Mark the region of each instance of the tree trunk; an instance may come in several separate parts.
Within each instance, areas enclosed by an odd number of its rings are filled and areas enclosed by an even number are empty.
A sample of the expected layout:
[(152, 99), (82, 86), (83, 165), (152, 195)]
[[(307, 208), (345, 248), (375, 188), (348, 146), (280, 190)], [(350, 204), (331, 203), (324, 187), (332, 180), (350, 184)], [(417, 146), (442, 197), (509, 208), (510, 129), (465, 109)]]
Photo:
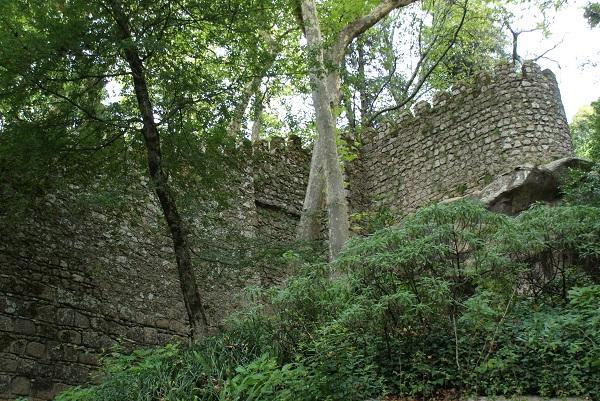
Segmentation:
[(343, 177), (337, 151), (335, 132), (335, 124), (331, 108), (330, 95), (327, 85), (323, 53), (323, 45), (318, 17), (314, 0), (303, 0), (302, 5), (302, 13), (308, 46), (314, 51), (315, 57), (310, 75), (312, 90), (312, 97), (315, 110), (318, 136), (313, 156), (314, 165), (311, 166), (311, 170), (320, 168), (317, 164), (321, 156), (321, 163), (324, 168), (327, 207), (329, 220), (329, 253), (331, 259), (335, 259), (349, 236), (349, 222), (348, 209), (343, 182)]
[(358, 65), (359, 85), (360, 104), (361, 122), (361, 127), (364, 127), (367, 120), (368, 107), (367, 80), (365, 70), (365, 50), (363, 41), (359, 38), (357, 41)]
[(343, 102), (343, 103), (346, 113), (349, 126), (352, 132), (356, 132), (356, 116), (355, 116), (353, 107), (354, 107), (352, 100), (349, 97), (345, 96), (342, 98)]
[(512, 39), (513, 40), (512, 47), (512, 63), (515, 67), (520, 59), (520, 58), (518, 54), (518, 39), (520, 32), (516, 32), (511, 29)]
[(235, 108), (228, 128), (228, 132), (230, 135), (234, 135), (238, 134), (241, 128), (244, 116), (252, 96), (259, 97), (260, 86), (265, 76), (275, 61), (276, 56), (280, 49), (280, 44), (273, 38), (269, 32), (261, 31), (260, 34), (269, 50), (268, 58), (258, 71), (258, 74), (246, 86), (238, 103)]
[(262, 122), (261, 120), (263, 112), (266, 92), (264, 96), (260, 96), (259, 92), (257, 90), (255, 97), (253, 107), (253, 122), (251, 134), (251, 141), (256, 142), (260, 140), (260, 138), (262, 127)]
[[(321, 135), (317, 126), (318, 137), (313, 146), (309, 177), (309, 181), (306, 192), (301, 216), (298, 228), (298, 239), (306, 241), (316, 241), (321, 238), (322, 224), (322, 212), (326, 199), (326, 193), (323, 161)], [(339, 73), (336, 67), (328, 71), (324, 80), (326, 86), (330, 107), (330, 115), (331, 113), (331, 108), (339, 103), (340, 96)], [(309, 32), (305, 27), (303, 30), (310, 46), (310, 42), (308, 38)], [(332, 65), (339, 65), (340, 60), (335, 64), (335, 60), (328, 60)], [(324, 74), (326, 70), (323, 63), (320, 74)], [(323, 62), (325, 56), (321, 50), (320, 56)], [(316, 24), (318, 22), (318, 16), (315, 9)], [(303, 20), (303, 27), (309, 22)], [(333, 130), (335, 130), (335, 120), (333, 120)], [(317, 28), (319, 32), (318, 36), (321, 36), (319, 27)], [(314, 101), (314, 88), (313, 90), (313, 103)], [(311, 85), (313, 85), (311, 76)]]
[[(299, 239), (310, 240), (318, 238), (315, 233), (320, 232), (321, 200), (324, 192), (324, 188), (327, 184), (327, 203), (329, 211), (330, 241), (333, 223), (340, 225), (332, 231), (339, 231), (340, 238), (348, 238), (348, 210), (345, 198), (343, 200), (344, 207), (337, 204), (341, 201), (336, 200), (334, 205), (330, 203), (329, 185), (336, 188), (330, 189), (343, 192), (343, 177), (338, 163), (337, 169), (339, 173), (329, 171), (323, 163), (331, 162), (332, 156), (332, 149), (328, 148), (329, 144), (319, 141), (322, 137), (321, 132), (331, 130), (331, 137), (335, 143), (335, 121), (332, 116), (332, 107), (336, 107), (340, 100), (340, 77), (339, 68), (343, 60), (346, 47), (357, 37), (386, 16), (393, 10), (415, 2), (417, 0), (383, 0), (368, 14), (357, 18), (338, 33), (335, 41), (329, 49), (324, 53), (319, 23), (314, 0), (306, 0), (301, 3), (302, 23), (303, 29), (309, 45), (317, 51), (317, 59), (316, 72), (311, 73), (311, 84), (313, 88), (313, 99), (317, 116), (317, 130), (319, 134), (319, 140), (315, 141), (311, 163), (310, 175), (298, 232)], [(335, 220), (345, 213), (346, 223), (333, 222), (331, 213), (332, 208), (337, 210)], [(326, 106), (329, 115), (327, 123), (320, 119), (319, 113), (326, 114), (323, 110)], [(324, 179), (313, 176), (322, 172), (331, 173), (331, 177)], [(330, 254), (332, 247), (341, 248), (341, 244), (334, 244), (330, 243)], [(324, 64), (325, 59), (331, 68), (325, 71)], [(335, 184), (328, 182), (329, 178), (339, 180)], [(319, 97), (319, 101), (314, 101), (315, 97)], [(335, 193), (334, 198), (341, 196)], [(324, 126), (319, 127), (319, 122)]]
[(227, 131), (229, 135), (235, 135), (239, 133), (242, 126), (243, 119), (247, 108), (249, 103), (252, 96), (258, 94), (258, 90), (262, 81), (263, 77), (261, 71), (261, 75), (253, 78), (251, 82), (248, 83), (244, 89), (241, 97), (235, 108)]
[(325, 200), (325, 187), (323, 171), (322, 154), (320, 150), (320, 138), (318, 137), (313, 147), (309, 176), (309, 180), (298, 227), (298, 239), (306, 241), (317, 241), (321, 238), (322, 222), (321, 218)]
[(131, 71), (135, 93), (143, 123), (142, 132), (147, 152), (149, 174), (171, 235), (176, 259), (181, 289), (191, 328), (192, 341), (196, 341), (207, 334), (208, 330), (207, 320), (193, 270), (187, 236), (187, 231), (177, 209), (176, 203), (169, 185), (167, 174), (163, 171), (160, 138), (154, 117), (153, 110), (145, 75), (145, 69), (137, 47), (134, 43), (130, 29), (128, 19), (124, 13), (118, 0), (111, 0), (111, 10), (118, 27), (118, 31), (123, 47), (124, 55)]

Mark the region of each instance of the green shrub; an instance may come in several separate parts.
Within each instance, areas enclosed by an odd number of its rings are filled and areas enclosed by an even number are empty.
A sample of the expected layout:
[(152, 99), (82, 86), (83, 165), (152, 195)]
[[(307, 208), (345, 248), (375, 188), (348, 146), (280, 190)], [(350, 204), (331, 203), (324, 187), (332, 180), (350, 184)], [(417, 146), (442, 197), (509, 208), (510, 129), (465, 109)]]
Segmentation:
[(569, 205), (586, 205), (600, 207), (600, 163), (595, 163), (589, 171), (572, 170), (565, 180), (561, 185), (561, 189), (564, 202)]
[(278, 366), (276, 359), (264, 355), (249, 364), (236, 369), (237, 374), (225, 383), (223, 390), (220, 394), (219, 401), (290, 401), (317, 400), (312, 396), (315, 391), (311, 386), (307, 385), (310, 381), (307, 370), (302, 365), (294, 364), (287, 364), (281, 367)]
[(114, 400), (259, 400), (270, 401), (365, 400), (387, 393), (425, 398), (447, 390), (494, 395), (535, 394), (546, 396), (576, 395), (600, 400), (600, 286), (597, 281), (600, 251), (600, 209), (590, 206), (534, 207), (514, 219), (488, 212), (478, 203), (460, 202), (428, 207), (405, 219), (400, 226), (380, 230), (365, 238), (353, 238), (336, 263), (302, 265), (283, 287), (251, 290), (250, 307), (230, 317), (224, 324), (221, 333), (188, 350), (172, 346), (110, 358), (104, 362), (103, 381), (99, 385), (64, 393), (57, 400), (109, 401)]
[(551, 308), (547, 307), (534, 311), (524, 309), (507, 320), (494, 341), (494, 352), (488, 352), (475, 369), (471, 379), (474, 391), (485, 394), (538, 394), (542, 396), (586, 396), (598, 400), (600, 396), (600, 310), (600, 285), (572, 289), (569, 293), (569, 304), (563, 307)]
[[(400, 227), (380, 231), (365, 239), (354, 239), (336, 264), (347, 274), (353, 285), (351, 300), (366, 303), (379, 327), (372, 327), (372, 333), (379, 333), (378, 366), (392, 391), (405, 395), (431, 395), (444, 388), (458, 387), (464, 390), (497, 394), (534, 393), (547, 395), (582, 394), (583, 387), (591, 395), (595, 390), (591, 380), (574, 380), (577, 360), (568, 361), (542, 349), (536, 350), (540, 365), (527, 364), (527, 372), (518, 368), (525, 358), (517, 337), (541, 335), (541, 326), (532, 325), (534, 321), (564, 314), (570, 288), (591, 284), (597, 276), (600, 245), (600, 209), (586, 206), (554, 207), (536, 206), (515, 219), (489, 213), (480, 205), (464, 202), (450, 205), (436, 205), (422, 210), (405, 220)], [(551, 371), (550, 365), (566, 363), (565, 370), (556, 374), (545, 385), (542, 378)], [(485, 372), (493, 378), (485, 388), (481, 387), (484, 377), (481, 365), (503, 361)], [(514, 381), (502, 373), (510, 358), (493, 359), (499, 352), (515, 358), (509, 369)], [(580, 320), (574, 338), (592, 326), (590, 321)], [(592, 341), (588, 346), (590, 356), (598, 350)], [(565, 380), (556, 380), (557, 375), (564, 375)], [(574, 339), (566, 338), (565, 344)], [(501, 340), (506, 347), (500, 348)]]
[(396, 217), (388, 208), (379, 208), (374, 211), (369, 211), (359, 212), (352, 215), (350, 223), (351, 229), (354, 232), (362, 235), (371, 234), (377, 231), (388, 227), (396, 223)]
[(384, 388), (382, 378), (378, 376), (375, 349), (370, 333), (357, 332), (356, 328), (348, 327), (347, 322), (341, 321), (334, 321), (318, 330), (313, 340), (304, 345), (302, 354), (304, 363), (311, 373), (311, 387), (317, 389), (320, 396), (314, 400), (326, 398), (331, 400), (348, 401), (357, 401), (375, 397), (382, 393)]
[(129, 400), (146, 401), (155, 400), (184, 400), (188, 399), (211, 400), (216, 399), (218, 382), (218, 376), (214, 374), (214, 367), (204, 353), (191, 349), (183, 351), (178, 346), (170, 344), (163, 347), (150, 350), (137, 350), (128, 355), (115, 353), (103, 361), (103, 369), (101, 373), (102, 383), (96, 386), (63, 393), (58, 397), (57, 401), (85, 400), (120, 401)]

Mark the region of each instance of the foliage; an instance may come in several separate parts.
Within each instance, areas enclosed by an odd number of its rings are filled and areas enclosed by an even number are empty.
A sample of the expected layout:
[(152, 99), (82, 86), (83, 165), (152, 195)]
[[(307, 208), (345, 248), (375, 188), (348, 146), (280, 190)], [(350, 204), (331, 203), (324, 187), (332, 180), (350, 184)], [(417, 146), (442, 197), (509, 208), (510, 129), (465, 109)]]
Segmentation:
[(370, 12), (379, 2), (375, 0), (349, 1), (343, 2), (332, 0), (327, 0), (318, 3), (318, 13), (320, 17), (324, 38), (326, 42), (331, 42), (335, 39), (335, 35), (349, 23)]
[[(487, 212), (480, 207), (461, 203), (448, 206), (433, 206), (406, 220), (400, 228), (380, 231), (366, 241), (358, 240), (349, 246), (340, 263), (358, 280), (356, 290), (375, 303), (367, 308), (371, 311), (382, 311), (382, 315), (371, 319), (384, 322), (380, 365), (390, 380), (389, 385), (397, 392), (409, 395), (432, 394), (440, 388), (461, 387), (468, 391), (483, 391), (477, 384), (482, 377), (473, 374), (494, 352), (499, 335), (519, 336), (529, 318), (530, 308), (540, 308), (544, 305), (564, 305), (568, 299), (567, 290), (573, 286), (589, 284), (593, 274), (597, 278), (599, 225), (595, 223), (599, 209), (584, 207), (556, 208), (535, 207), (515, 220)], [(529, 365), (528, 379), (520, 384), (544, 380), (535, 366)], [(519, 388), (494, 388), (494, 394), (519, 393)], [(596, 270), (587, 275), (574, 265), (585, 266), (589, 264)], [(519, 366), (512, 366), (510, 371), (519, 381)], [(573, 262), (567, 266), (562, 263), (570, 257)], [(518, 362), (522, 356), (517, 352), (514, 356)], [(564, 391), (580, 391), (575, 386)], [(505, 325), (508, 320), (516, 326)], [(491, 376), (499, 373), (492, 369)]]
[[(361, 129), (375, 124), (380, 116), (391, 119), (412, 106), (421, 99), (428, 99), (433, 91), (448, 90), (457, 84), (473, 82), (480, 72), (491, 72), (497, 64), (510, 56), (509, 46), (512, 38), (507, 27), (521, 23), (534, 24), (517, 30), (518, 34), (539, 30), (547, 36), (551, 33), (548, 28), (551, 14), (565, 4), (565, 0), (508, 1), (486, 0), (470, 0), (466, 1), (422, 1), (392, 13), (388, 18), (365, 33), (354, 43), (349, 46), (342, 72), (343, 81), (342, 90), (348, 128), (358, 135)], [(536, 60), (543, 55), (528, 55)]]
[(570, 127), (574, 146), (577, 154), (582, 157), (590, 159), (597, 162), (600, 161), (600, 99), (592, 103), (590, 106), (580, 109), (574, 117)]
[[(151, 400), (156, 399), (173, 400), (184, 399), (198, 387), (198, 383), (207, 377), (208, 362), (204, 356), (193, 351), (182, 353), (178, 347), (173, 344), (154, 350), (137, 350), (129, 355), (114, 354), (103, 361), (104, 369), (102, 375), (105, 379), (102, 384), (90, 388), (69, 390), (57, 397), (59, 401), (82, 400)], [(202, 387), (203, 392), (210, 393), (211, 389), (207, 380)]]
[(310, 389), (305, 383), (308, 379), (306, 369), (299, 365), (289, 364), (279, 367), (275, 359), (264, 355), (249, 364), (236, 368), (236, 375), (226, 382), (220, 396), (219, 401), (285, 401), (309, 399)]
[[(113, 188), (111, 196), (119, 196), (140, 178), (135, 173), (146, 169), (146, 153), (140, 132), (141, 122), (128, 69), (121, 57), (120, 40), (110, 8), (80, 0), (67, 2), (18, 0), (0, 4), (0, 89), (0, 173), (6, 178), (0, 185), (0, 193), (17, 206), (29, 202), (58, 187), (96, 185)], [(147, 82), (161, 138), (163, 165), (176, 189), (183, 195), (177, 198), (183, 209), (198, 199), (214, 196), (235, 161), (232, 150), (238, 139), (225, 135), (232, 98), (264, 60), (267, 49), (257, 32), (269, 28), (273, 20), (286, 11), (285, 7), (272, 7), (268, 13), (259, 1), (248, 0), (222, 10), (211, 1), (193, 0), (179, 2), (159, 1), (150, 3), (128, 0), (120, 2), (126, 14), (146, 69)], [(205, 188), (215, 188), (211, 195)]]
[(61, 394), (58, 400), (176, 399), (189, 400), (363, 400), (387, 393), (422, 397), (453, 389), (463, 392), (494, 395), (537, 394), (545, 396), (578, 396), (596, 398), (600, 397), (600, 291), (598, 271), (600, 252), (600, 208), (578, 205), (554, 207), (536, 206), (514, 219), (486, 211), (481, 205), (462, 201), (428, 207), (405, 219), (399, 226), (380, 230), (367, 237), (353, 239), (335, 264), (309, 264), (300, 268), (284, 287), (249, 291), (248, 307), (228, 319), (220, 333), (189, 350), (171, 346), (106, 360), (101, 384)]
[(562, 184), (561, 189), (563, 193), (563, 201), (567, 204), (575, 205), (578, 204), (583, 204), (598, 207), (600, 207), (600, 164), (595, 163), (588, 171), (576, 170), (571, 171)]
[(587, 18), (588, 22), (591, 27), (596, 27), (600, 22), (600, 3), (596, 2), (589, 2), (586, 6), (585, 8), (584, 17)]
[(425, 1), (392, 13), (388, 18), (362, 35), (348, 50), (343, 73), (343, 88), (347, 118), (351, 127), (368, 125), (377, 111), (390, 106), (411, 105), (422, 96), (433, 89), (444, 91), (459, 81), (474, 77), (476, 72), (490, 69), (504, 53), (503, 48), (506, 42), (499, 23), (501, 10), (494, 6), (494, 1), (447, 2)]
[(372, 234), (377, 231), (391, 226), (395, 223), (397, 219), (393, 212), (387, 208), (377, 208), (376, 210), (372, 211), (359, 212), (352, 215), (351, 218), (351, 230), (356, 233), (362, 235)]
[(545, 397), (554, 396), (562, 397), (576, 395), (586, 396), (596, 399), (600, 393), (600, 352), (598, 330), (600, 326), (600, 313), (598, 307), (600, 292), (600, 285), (572, 289), (569, 293), (569, 303), (565, 307), (536, 309), (527, 316), (525, 311), (521, 316), (521, 320), (508, 320), (494, 341), (494, 352), (478, 365), (474, 373), (476, 380), (474, 389), (483, 394), (538, 394)]
[(463, 6), (467, 8), (464, 22), (456, 37), (455, 43), (444, 58), (443, 56), (444, 44), (452, 41), (456, 29), (460, 24), (463, 11), (458, 5), (447, 9), (439, 2), (431, 1), (429, 6), (434, 20), (432, 26), (424, 29), (423, 35), (426, 46), (430, 46), (431, 50), (425, 64), (428, 69), (438, 60), (442, 60), (433, 73), (429, 81), (429, 85), (436, 90), (446, 90), (459, 81), (464, 82), (472, 80), (476, 77), (478, 72), (492, 70), (496, 63), (506, 57), (507, 40), (503, 33), (502, 20), (507, 12), (494, 1), (470, 1)]

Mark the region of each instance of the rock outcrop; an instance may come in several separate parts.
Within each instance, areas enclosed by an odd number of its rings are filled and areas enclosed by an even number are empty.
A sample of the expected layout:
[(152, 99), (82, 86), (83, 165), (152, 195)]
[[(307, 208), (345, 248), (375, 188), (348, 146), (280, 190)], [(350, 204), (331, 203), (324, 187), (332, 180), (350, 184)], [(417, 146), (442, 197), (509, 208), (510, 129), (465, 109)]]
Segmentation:
[(555, 203), (560, 197), (560, 184), (568, 173), (569, 169), (588, 169), (591, 165), (590, 161), (574, 157), (566, 157), (541, 166), (526, 165), (518, 167), (513, 170), (498, 177), (480, 192), (474, 193), (472, 197), (481, 200), (489, 210), (510, 215), (514, 215), (530, 207), (533, 203), (540, 202)]

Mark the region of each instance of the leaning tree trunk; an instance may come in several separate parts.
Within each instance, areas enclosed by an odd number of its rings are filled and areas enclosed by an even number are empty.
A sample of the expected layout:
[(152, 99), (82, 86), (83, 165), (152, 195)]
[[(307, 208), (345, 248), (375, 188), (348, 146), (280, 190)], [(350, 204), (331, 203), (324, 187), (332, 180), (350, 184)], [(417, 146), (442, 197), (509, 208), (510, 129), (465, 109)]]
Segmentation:
[(361, 127), (365, 127), (365, 124), (368, 120), (366, 116), (368, 112), (369, 103), (367, 89), (367, 80), (365, 70), (366, 63), (365, 58), (365, 49), (363, 41), (359, 38), (357, 41), (358, 65), (359, 87), (360, 108), (361, 120)]
[(342, 172), (338, 155), (335, 134), (335, 124), (332, 112), (322, 49), (323, 44), (318, 17), (314, 0), (303, 0), (302, 5), (302, 14), (308, 46), (314, 51), (314, 56), (310, 78), (312, 89), (312, 97), (315, 110), (318, 139), (315, 145), (313, 160), (311, 164), (311, 175), (318, 174), (319, 156), (324, 171), (326, 194), (326, 199), (329, 221), (329, 253), (331, 259), (335, 259), (349, 236), (349, 219)]
[(255, 77), (247, 84), (242, 93), (242, 95), (235, 108), (227, 130), (228, 134), (232, 136), (239, 134), (246, 111), (250, 102), (251, 97), (257, 95), (263, 78), (262, 71), (260, 75)]
[(260, 140), (262, 127), (262, 118), (266, 93), (261, 96), (258, 90), (255, 94), (254, 104), (252, 108), (253, 110), (252, 116), (253, 122), (251, 133), (251, 142), (257, 142)]
[[(321, 68), (317, 74), (311, 74), (311, 82), (313, 86), (313, 100), (317, 91), (322, 97), (319, 104), (325, 107), (325, 99), (328, 99), (328, 107), (333, 133), (335, 129), (335, 121), (331, 115), (331, 108), (337, 106), (340, 100), (340, 78), (339, 69), (343, 60), (345, 50), (352, 41), (386, 16), (393, 10), (410, 4), (418, 0), (383, 0), (368, 14), (360, 17), (350, 23), (338, 33), (335, 41), (329, 48), (323, 49), (319, 23), (314, 0), (304, 0), (301, 5), (304, 30), (308, 44), (314, 47), (317, 52), (317, 68)], [(309, 240), (316, 240), (315, 233), (320, 232), (320, 219), (322, 207), (322, 198), (325, 186), (329, 185), (328, 180), (316, 177), (309, 181), (298, 231), (298, 239)], [(311, 163), (310, 177), (323, 171), (327, 174), (328, 170), (324, 163), (331, 155), (331, 149), (325, 149), (324, 144), (317, 140), (313, 149), (313, 157)], [(335, 184), (335, 188), (343, 188), (343, 179), (340, 172), (339, 182)], [(313, 83), (313, 76), (315, 81), (319, 81), (324, 87), (320, 89)], [(346, 226), (345, 236), (347, 239), (349, 222), (342, 224)], [(325, 59), (330, 68), (326, 71), (324, 67)], [(318, 127), (319, 119), (317, 115), (317, 129), (321, 138), (321, 132)], [(347, 204), (344, 198), (346, 213), (346, 220), (348, 217)], [(330, 232), (332, 222), (330, 213)], [(317, 102), (315, 102), (315, 109), (317, 112)], [(322, 92), (328, 93), (324, 96)], [(324, 155), (319, 154), (324, 151)]]
[(208, 324), (192, 265), (189, 246), (185, 227), (177, 208), (176, 203), (169, 185), (168, 177), (162, 168), (162, 160), (160, 138), (153, 113), (153, 109), (146, 80), (144, 66), (137, 47), (134, 43), (127, 18), (124, 13), (118, 0), (111, 0), (112, 12), (116, 22), (124, 53), (125, 59), (129, 66), (133, 80), (135, 93), (139, 109), (143, 122), (142, 132), (147, 152), (149, 174), (161, 207), (172, 238), (181, 289), (191, 328), (192, 341), (196, 341), (208, 333)]
[(322, 226), (321, 221), (323, 208), (325, 201), (325, 187), (323, 171), (322, 153), (320, 143), (320, 138), (317, 138), (313, 147), (309, 176), (309, 180), (306, 192), (299, 224), (297, 235), (300, 240), (313, 242), (318, 241), (321, 237)]
[[(232, 117), (227, 130), (228, 134), (233, 136), (239, 134), (243, 121), (244, 117), (252, 96), (259, 97), (260, 87), (262, 82), (267, 73), (274, 63), (276, 56), (279, 51), (281, 45), (266, 31), (261, 31), (260, 35), (263, 39), (268, 49), (269, 54), (263, 65), (258, 69), (257, 74), (251, 81), (247, 83), (237, 104), (234, 109)], [(260, 130), (260, 125), (256, 128)]]

